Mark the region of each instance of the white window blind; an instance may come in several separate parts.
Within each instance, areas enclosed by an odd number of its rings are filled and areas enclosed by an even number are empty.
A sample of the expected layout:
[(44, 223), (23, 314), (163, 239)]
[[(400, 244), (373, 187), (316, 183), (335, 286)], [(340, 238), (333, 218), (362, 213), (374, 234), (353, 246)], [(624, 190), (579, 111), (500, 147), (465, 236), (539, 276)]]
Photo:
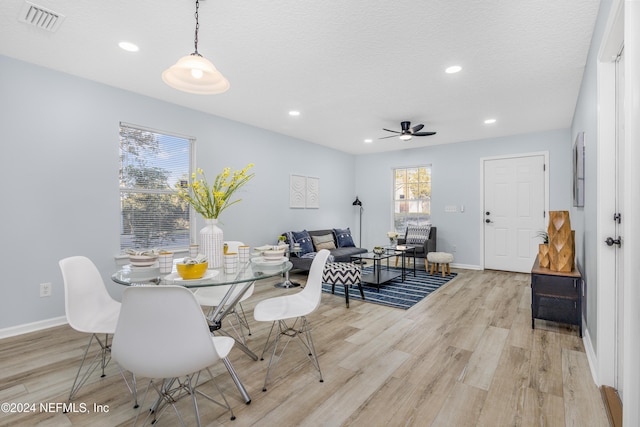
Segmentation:
[(408, 225), (414, 225), (421, 226), (430, 223), (431, 181), (431, 165), (420, 166), (394, 169), (394, 194), (393, 198), (394, 224), (395, 231), (403, 235)]
[(191, 162), (195, 139), (191, 137), (175, 135), (120, 122), (120, 178), (121, 224), (120, 244), (121, 250), (130, 249), (142, 250), (154, 248), (170, 249), (188, 247), (190, 232), (190, 207), (178, 197), (175, 186), (182, 181), (187, 180), (191, 172)]

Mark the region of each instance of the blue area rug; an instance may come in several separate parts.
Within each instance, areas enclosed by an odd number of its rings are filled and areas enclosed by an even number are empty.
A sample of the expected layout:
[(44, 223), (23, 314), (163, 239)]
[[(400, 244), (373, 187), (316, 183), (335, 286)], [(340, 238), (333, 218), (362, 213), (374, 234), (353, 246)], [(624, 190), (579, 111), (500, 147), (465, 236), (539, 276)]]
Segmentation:
[[(375, 285), (363, 284), (363, 288), (365, 296), (365, 302), (369, 302), (398, 308), (407, 309), (409, 308), (457, 276), (457, 273), (452, 273), (444, 278), (439, 274), (430, 275), (420, 268), (416, 268), (416, 277), (413, 276), (413, 270), (407, 270), (407, 275), (404, 282), (401, 281), (401, 276), (381, 285), (379, 293)], [(362, 300), (357, 284), (354, 285), (349, 288), (349, 300)], [(337, 284), (335, 287), (335, 296), (344, 299), (344, 285)], [(323, 282), (322, 287), (323, 292), (331, 294), (331, 285)], [(372, 270), (371, 266), (363, 269), (363, 274), (370, 273)], [(400, 272), (400, 269), (390, 268), (390, 271)]]

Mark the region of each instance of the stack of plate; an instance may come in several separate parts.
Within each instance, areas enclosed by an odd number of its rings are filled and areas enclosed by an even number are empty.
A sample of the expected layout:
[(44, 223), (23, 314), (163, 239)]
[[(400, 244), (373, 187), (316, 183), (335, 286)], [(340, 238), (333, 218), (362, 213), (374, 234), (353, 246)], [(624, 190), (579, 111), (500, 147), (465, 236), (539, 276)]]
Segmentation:
[(131, 271), (130, 275), (132, 280), (138, 282), (143, 282), (158, 278), (160, 276), (159, 267), (157, 264), (153, 265), (144, 267), (140, 267), (132, 265), (131, 267)]
[(253, 265), (262, 270), (267, 269), (280, 268), (285, 261), (287, 261), (287, 258), (283, 256), (279, 257), (268, 258), (264, 256), (258, 256), (260, 257), (255, 257), (251, 259)]
[(281, 249), (276, 250), (268, 250), (263, 252), (263, 257), (266, 259), (271, 261), (280, 260), (285, 257), (284, 256), (285, 250), (283, 249)]

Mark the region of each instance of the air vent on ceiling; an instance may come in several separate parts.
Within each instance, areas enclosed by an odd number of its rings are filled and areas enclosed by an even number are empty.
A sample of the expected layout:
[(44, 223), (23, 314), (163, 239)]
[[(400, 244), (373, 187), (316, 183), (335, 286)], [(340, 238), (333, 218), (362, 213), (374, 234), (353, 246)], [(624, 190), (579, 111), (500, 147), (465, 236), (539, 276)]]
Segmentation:
[(29, 2), (25, 1), (18, 18), (21, 22), (49, 31), (54, 32), (59, 28), (65, 17), (65, 16), (56, 12), (47, 9)]

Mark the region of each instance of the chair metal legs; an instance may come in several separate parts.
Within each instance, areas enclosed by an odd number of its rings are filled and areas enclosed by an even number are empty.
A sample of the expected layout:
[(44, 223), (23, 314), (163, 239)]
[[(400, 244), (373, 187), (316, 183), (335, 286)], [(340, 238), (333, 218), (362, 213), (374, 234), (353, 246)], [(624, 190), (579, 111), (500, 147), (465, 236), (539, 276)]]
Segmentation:
[[(68, 401), (70, 402), (78, 391), (86, 382), (89, 377), (95, 370), (100, 365), (102, 372), (101, 377), (105, 377), (105, 369), (111, 358), (111, 347), (109, 341), (109, 334), (105, 334), (104, 340), (100, 339), (97, 334), (92, 334), (88, 344), (85, 349), (84, 354), (69, 395)], [(88, 353), (94, 338), (99, 344), (101, 348), (99, 352), (94, 357), (83, 373), (82, 372)]]
[[(75, 395), (86, 382), (90, 376), (96, 369), (99, 365), (101, 368), (101, 377), (106, 377), (105, 370), (111, 359), (111, 353), (110, 334), (105, 334), (103, 341), (97, 334), (92, 334), (84, 352), (82, 361), (78, 370), (67, 401), (71, 402)], [(136, 382), (135, 375), (132, 375), (132, 385), (130, 386), (124, 373), (119, 367), (120, 372), (124, 380), (127, 387), (132, 394), (134, 399), (134, 408), (138, 408)], [(83, 373), (82, 372), (89, 350), (94, 339), (100, 346), (100, 351), (94, 357)]]
[[(314, 344), (311, 335), (311, 327), (306, 317), (303, 316), (295, 319), (294, 324), (290, 327), (287, 325), (285, 320), (279, 320), (273, 322), (263, 350), (260, 359), (264, 361), (264, 355), (269, 348), (273, 345), (273, 348), (267, 369), (264, 385), (262, 390), (267, 391), (266, 387), (269, 380), (272, 367), (275, 369), (291, 339), (298, 337), (297, 342), (305, 353), (315, 368), (319, 372), (320, 382), (323, 382), (323, 378)], [(283, 345), (277, 357), (277, 361), (274, 361), (282, 335), (289, 338)], [(272, 342), (270, 342), (271, 335), (276, 324), (278, 325), (278, 330)], [(297, 326), (300, 320), (300, 327)]]
[[(220, 395), (222, 396), (223, 403), (216, 400), (199, 389), (198, 383), (201, 372), (181, 378), (177, 378), (163, 379), (159, 387), (152, 379), (147, 386), (143, 399), (144, 402), (150, 386), (158, 393), (158, 397), (151, 407), (143, 424), (152, 416), (151, 424), (155, 424), (165, 410), (171, 404), (178, 418), (180, 425), (185, 426), (184, 422), (176, 406), (176, 402), (187, 395), (191, 396), (196, 418), (197, 425), (201, 426), (199, 411), (197, 401), (196, 394), (202, 396), (213, 403), (231, 412), (231, 420), (235, 420), (235, 415), (224, 394), (215, 381), (211, 371), (207, 369), (212, 382)], [(134, 422), (134, 426), (137, 423), (138, 413)]]

